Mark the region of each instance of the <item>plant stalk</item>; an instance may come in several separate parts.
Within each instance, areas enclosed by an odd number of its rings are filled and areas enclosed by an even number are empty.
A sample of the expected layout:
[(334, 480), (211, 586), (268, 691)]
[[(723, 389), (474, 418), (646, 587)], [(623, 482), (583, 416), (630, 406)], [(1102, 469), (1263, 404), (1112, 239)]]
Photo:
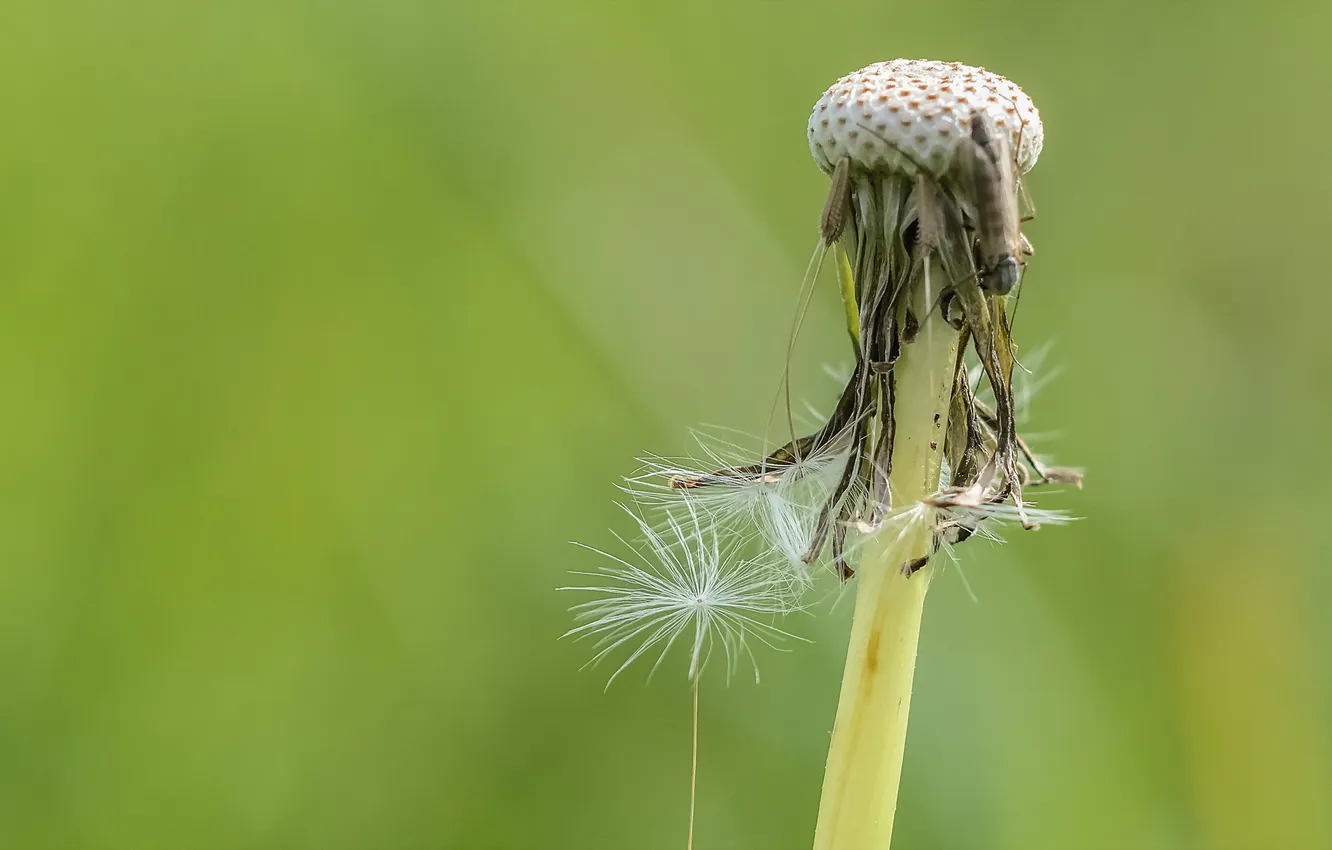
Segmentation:
[[(865, 543), (849, 646), (826, 769), (814, 844), (815, 850), (887, 850), (890, 844), (905, 745), (914, 669), (924, 601), (934, 569), (930, 564), (908, 578), (901, 570), (903, 564), (929, 554), (933, 531), (932, 521), (908, 523), (890, 519), (876, 538)], [(892, 456), (891, 490), (895, 507), (909, 506), (937, 491), (955, 373), (958, 333), (940, 319), (936, 309), (894, 366), (896, 393), (894, 412), (896, 430)], [(916, 305), (916, 316), (930, 314), (928, 286)]]

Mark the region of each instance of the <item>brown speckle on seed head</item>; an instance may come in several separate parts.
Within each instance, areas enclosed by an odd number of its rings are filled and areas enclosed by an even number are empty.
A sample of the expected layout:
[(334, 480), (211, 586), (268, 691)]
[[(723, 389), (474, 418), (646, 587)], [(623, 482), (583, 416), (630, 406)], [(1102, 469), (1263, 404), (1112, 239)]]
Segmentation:
[[(816, 104), (809, 121), (811, 151), (823, 170), (830, 173), (838, 159), (849, 155), (853, 166), (871, 171), (903, 169), (903, 158), (884, 151), (885, 146), (899, 150), (940, 177), (951, 171), (959, 140), (968, 135), (969, 117), (975, 108), (987, 113), (995, 130), (1010, 134), (1020, 173), (1029, 170), (1039, 156), (1043, 136), (1038, 111), (1022, 90), (996, 74), (960, 63), (900, 59), (871, 65), (834, 83)], [(872, 143), (852, 128), (873, 126), (878, 138)]]

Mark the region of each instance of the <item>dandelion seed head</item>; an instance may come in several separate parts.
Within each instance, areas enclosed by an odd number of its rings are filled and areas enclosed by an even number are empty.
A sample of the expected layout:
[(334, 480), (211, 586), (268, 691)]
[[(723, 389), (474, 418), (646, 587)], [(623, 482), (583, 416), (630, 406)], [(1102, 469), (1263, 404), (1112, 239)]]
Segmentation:
[(1031, 99), (1015, 84), (983, 68), (952, 62), (906, 59), (897, 59), (867, 66), (836, 81), (815, 104), (808, 125), (808, 140), (812, 154), (824, 172), (831, 172), (839, 158), (849, 155), (853, 163), (866, 171), (884, 169), (914, 174), (918, 163), (940, 178), (953, 167), (957, 144), (967, 136), (971, 112), (983, 109), (996, 133), (1008, 133), (1010, 147), (1016, 151), (1019, 169), (1023, 174), (1034, 166), (1042, 149), (1043, 131), (1039, 115)]

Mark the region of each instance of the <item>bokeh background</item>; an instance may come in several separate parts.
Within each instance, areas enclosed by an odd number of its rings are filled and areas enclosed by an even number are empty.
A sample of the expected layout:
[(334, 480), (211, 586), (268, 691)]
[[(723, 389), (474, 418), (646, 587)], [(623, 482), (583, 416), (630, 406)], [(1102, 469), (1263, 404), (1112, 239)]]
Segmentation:
[[(579, 671), (589, 648), (555, 639), (569, 624), (564, 573), (594, 564), (566, 540), (605, 545), (626, 526), (612, 485), (641, 451), (680, 452), (700, 422), (761, 432), (769, 414), (826, 183), (804, 147), (807, 110), (834, 78), (876, 60), (911, 55), (979, 63), (1020, 82), (1043, 110), (1046, 150), (1029, 183), (1040, 210), (1018, 334), (1028, 347), (1052, 340), (1061, 375), (1036, 402), (1033, 424), (1060, 460), (1088, 468), (1087, 490), (1050, 500), (1088, 519), (966, 554), (975, 603), (952, 572), (936, 580), (927, 614), (895, 848), (1324, 848), (1332, 846), (1332, 707), (1328, 500), (1330, 159), (1325, 38), (1332, 16), (1324, 3), (1033, 3), (551, 2), (47, 0), (5, 6), (0, 22), (0, 845), (15, 848), (681, 848), (687, 807), (689, 698), (682, 659), (646, 685), (641, 669), (603, 693), (606, 671)], [(851, 606), (797, 624), (813, 645), (763, 658), (763, 684), (704, 680), (698, 848), (809, 847)], [(844, 355), (836, 293), (827, 285), (813, 302), (794, 371), (804, 397), (826, 403), (820, 368)]]

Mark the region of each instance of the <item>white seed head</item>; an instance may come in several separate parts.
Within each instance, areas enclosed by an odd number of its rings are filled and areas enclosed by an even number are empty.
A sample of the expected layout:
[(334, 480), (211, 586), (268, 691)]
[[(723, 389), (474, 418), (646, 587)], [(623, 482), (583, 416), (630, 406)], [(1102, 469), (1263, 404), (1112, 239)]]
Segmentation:
[(1030, 98), (1015, 84), (984, 69), (957, 63), (926, 60), (898, 59), (871, 65), (844, 77), (828, 89), (813, 108), (808, 127), (810, 150), (824, 172), (831, 172), (839, 159), (849, 154), (854, 165), (865, 170), (892, 170), (914, 174), (920, 165), (939, 178), (952, 169), (959, 142), (968, 138), (972, 111), (984, 110), (995, 133), (1007, 133), (1010, 149), (1017, 151), (1018, 168), (1023, 174), (1033, 167), (1042, 149), (1043, 132), (1039, 114)]

